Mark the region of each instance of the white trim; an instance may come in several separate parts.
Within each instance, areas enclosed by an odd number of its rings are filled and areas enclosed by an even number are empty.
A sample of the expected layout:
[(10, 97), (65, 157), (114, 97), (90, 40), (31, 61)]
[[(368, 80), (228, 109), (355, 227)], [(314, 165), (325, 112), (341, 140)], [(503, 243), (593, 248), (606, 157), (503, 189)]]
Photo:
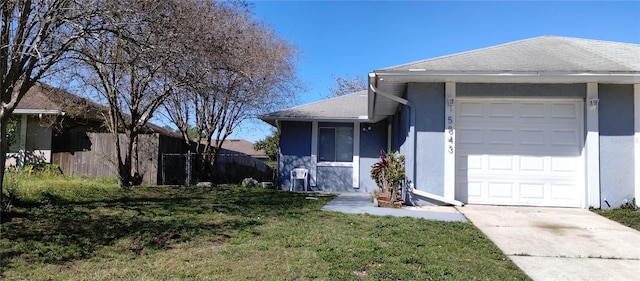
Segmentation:
[[(586, 120), (586, 135), (584, 152), (585, 158), (585, 166), (586, 204), (584, 207), (589, 207), (600, 208), (600, 204), (601, 200), (600, 195), (600, 169), (599, 165), (600, 161), (599, 156), (599, 107), (588, 106), (588, 102), (585, 102)], [(586, 101), (594, 99), (598, 99), (598, 83), (587, 83)]]
[(318, 121), (313, 121), (312, 123), (311, 148), (311, 166), (309, 170), (310, 170), (310, 186), (315, 187), (317, 186), (316, 176), (317, 174), (317, 170), (318, 162), (317, 164), (318, 144)]
[(437, 195), (420, 190), (412, 189), (412, 193), (417, 196), (429, 199), (438, 201), (452, 205), (457, 206), (464, 206), (464, 203), (461, 202), (454, 199), (451, 199), (447, 198)]
[[(456, 155), (455, 128), (455, 109), (456, 87), (455, 82), (445, 82), (445, 95), (444, 104), (445, 108), (444, 125), (445, 130), (444, 133), (444, 198), (451, 200), (455, 200), (455, 159)], [(448, 104), (451, 98), (454, 102), (453, 106)]]
[(634, 127), (635, 131), (634, 138), (634, 143), (635, 177), (635, 192), (636, 204), (640, 206), (640, 84), (634, 84)]
[(61, 115), (65, 115), (63, 111), (57, 110), (36, 109), (35, 109), (15, 109), (13, 112), (13, 114), (32, 114), (30, 115), (43, 114)]
[(355, 122), (353, 128), (354, 135), (353, 136), (353, 144), (352, 177), (352, 184), (353, 188), (359, 188), (359, 183), (360, 161), (360, 123)]
[(325, 167), (354, 167), (353, 162), (318, 162), (317, 161), (316, 166)]
[(19, 152), (20, 158), (19, 156), (17, 166), (22, 168), (25, 164), (26, 140), (27, 141), (28, 116), (26, 115), (21, 115), (20, 126), (20, 134), (19, 138), (20, 138)]
[(396, 71), (381, 71), (374, 72), (374, 76), (389, 83), (430, 82), (447, 82), (470, 83), (589, 83), (595, 81), (599, 83), (607, 83), (636, 84), (640, 82), (640, 74), (636, 73), (622, 73), (618, 72), (602, 73), (582, 73), (560, 72), (542, 72), (538, 71), (526, 72), (482, 72), (472, 73), (440, 72)]

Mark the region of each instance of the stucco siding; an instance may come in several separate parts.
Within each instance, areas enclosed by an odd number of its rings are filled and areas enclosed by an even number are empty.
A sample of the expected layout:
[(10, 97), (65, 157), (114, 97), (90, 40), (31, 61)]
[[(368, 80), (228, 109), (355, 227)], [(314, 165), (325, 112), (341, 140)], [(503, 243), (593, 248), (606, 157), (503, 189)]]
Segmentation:
[(317, 185), (314, 189), (314, 191), (342, 192), (356, 192), (352, 186), (352, 174), (353, 168), (351, 167), (317, 166)]
[(9, 149), (10, 152), (5, 163), (6, 167), (14, 166), (18, 165), (20, 159), (24, 160), (23, 164), (51, 163), (52, 152), (51, 148), (52, 140), (52, 129), (48, 126), (50, 126), (49, 120), (43, 120), (38, 116), (27, 115), (26, 120), (26, 132), (22, 132), (22, 115), (17, 115), (18, 124), (17, 133), (15, 137), (15, 143), (13, 143)]
[(505, 83), (501, 84), (491, 83), (456, 83), (456, 97), (483, 97), (481, 96), (493, 97), (572, 97), (584, 98), (586, 94), (586, 84), (525, 84)]
[(633, 85), (621, 85), (601, 84), (598, 88), (600, 101), (598, 107), (599, 112), (600, 154), (600, 173), (601, 207), (607, 208), (606, 200), (613, 207), (618, 207), (634, 197), (635, 188), (634, 167), (634, 120)]
[[(415, 106), (416, 130), (417, 134), (416, 143), (416, 174), (414, 186), (416, 189), (442, 196), (444, 195), (444, 114), (445, 107), (444, 94), (444, 84), (440, 83), (409, 83), (407, 90), (407, 99), (411, 101)], [(411, 171), (411, 166), (406, 168)], [(402, 153), (406, 155), (407, 151)]]
[(26, 147), (27, 151), (46, 151), (47, 155), (46, 159), (42, 159), (46, 162), (50, 162), (51, 145), (52, 137), (52, 130), (49, 125), (47, 121), (42, 121), (36, 116), (29, 116), (27, 120), (27, 140)]
[(385, 120), (374, 124), (370, 124), (366, 123), (361, 125), (360, 142), (360, 157), (359, 186), (360, 192), (371, 192), (377, 189), (377, 186), (375, 182), (370, 176), (371, 166), (379, 161), (379, 155), (381, 151), (387, 151), (387, 121)]
[(290, 180), (290, 171), (295, 168), (300, 167), (311, 169), (312, 162), (311, 159), (311, 146), (312, 124), (311, 122), (282, 122), (281, 127), (280, 144), (279, 177), (279, 181), (281, 189), (289, 189), (291, 183)]

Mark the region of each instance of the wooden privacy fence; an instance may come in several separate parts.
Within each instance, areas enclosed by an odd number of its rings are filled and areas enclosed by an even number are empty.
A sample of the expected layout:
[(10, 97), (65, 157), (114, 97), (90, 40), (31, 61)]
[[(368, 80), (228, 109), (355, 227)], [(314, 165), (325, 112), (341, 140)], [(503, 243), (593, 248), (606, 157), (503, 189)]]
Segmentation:
[[(92, 178), (111, 178), (117, 176), (117, 164), (115, 139), (113, 135), (109, 133), (77, 132), (68, 132), (53, 138), (53, 144), (52, 163), (59, 165), (64, 174)], [(159, 159), (162, 153), (182, 153), (186, 151), (181, 139), (162, 135), (156, 134), (142, 134), (138, 136), (138, 154), (139, 172), (143, 177), (143, 184), (160, 184)], [(124, 152), (126, 138), (122, 133), (119, 137)]]
[(200, 172), (206, 163), (200, 157), (203, 155), (190, 152), (188, 153), (163, 153), (161, 163), (162, 179), (160, 184), (184, 184), (189, 185), (204, 181), (218, 183), (239, 183), (245, 178), (253, 178), (259, 181), (271, 181), (273, 176), (273, 170), (264, 162), (242, 153), (220, 153), (217, 158), (216, 164), (213, 170), (213, 176), (207, 176)]

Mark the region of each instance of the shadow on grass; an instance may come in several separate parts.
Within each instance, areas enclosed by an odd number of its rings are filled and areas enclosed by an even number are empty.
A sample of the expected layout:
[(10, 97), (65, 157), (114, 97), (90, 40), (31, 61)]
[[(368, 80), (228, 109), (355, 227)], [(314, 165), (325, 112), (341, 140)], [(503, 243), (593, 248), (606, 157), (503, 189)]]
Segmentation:
[(167, 249), (178, 243), (190, 241), (199, 238), (223, 242), (243, 231), (250, 231), (266, 219), (298, 218), (308, 212), (317, 211), (326, 201), (304, 200), (305, 195), (268, 190), (232, 187), (195, 188), (155, 187), (125, 191), (118, 197), (107, 198), (103, 200), (89, 199), (66, 200), (51, 194), (44, 196), (45, 200), (37, 202), (18, 202), (10, 219), (3, 217), (1, 247), (1, 259), (6, 267), (18, 261), (49, 263), (62, 263), (91, 257), (99, 250), (109, 246), (109, 251), (122, 254), (140, 255), (147, 251)]

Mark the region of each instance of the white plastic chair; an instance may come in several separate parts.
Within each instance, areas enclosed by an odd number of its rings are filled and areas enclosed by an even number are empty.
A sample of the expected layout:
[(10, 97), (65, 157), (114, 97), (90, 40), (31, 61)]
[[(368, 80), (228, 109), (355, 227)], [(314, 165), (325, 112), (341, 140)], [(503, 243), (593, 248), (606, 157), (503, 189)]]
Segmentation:
[(297, 180), (303, 180), (304, 182), (304, 191), (307, 191), (308, 181), (308, 169), (304, 168), (295, 168), (290, 172), (291, 182), (290, 191), (293, 191), (296, 179)]

